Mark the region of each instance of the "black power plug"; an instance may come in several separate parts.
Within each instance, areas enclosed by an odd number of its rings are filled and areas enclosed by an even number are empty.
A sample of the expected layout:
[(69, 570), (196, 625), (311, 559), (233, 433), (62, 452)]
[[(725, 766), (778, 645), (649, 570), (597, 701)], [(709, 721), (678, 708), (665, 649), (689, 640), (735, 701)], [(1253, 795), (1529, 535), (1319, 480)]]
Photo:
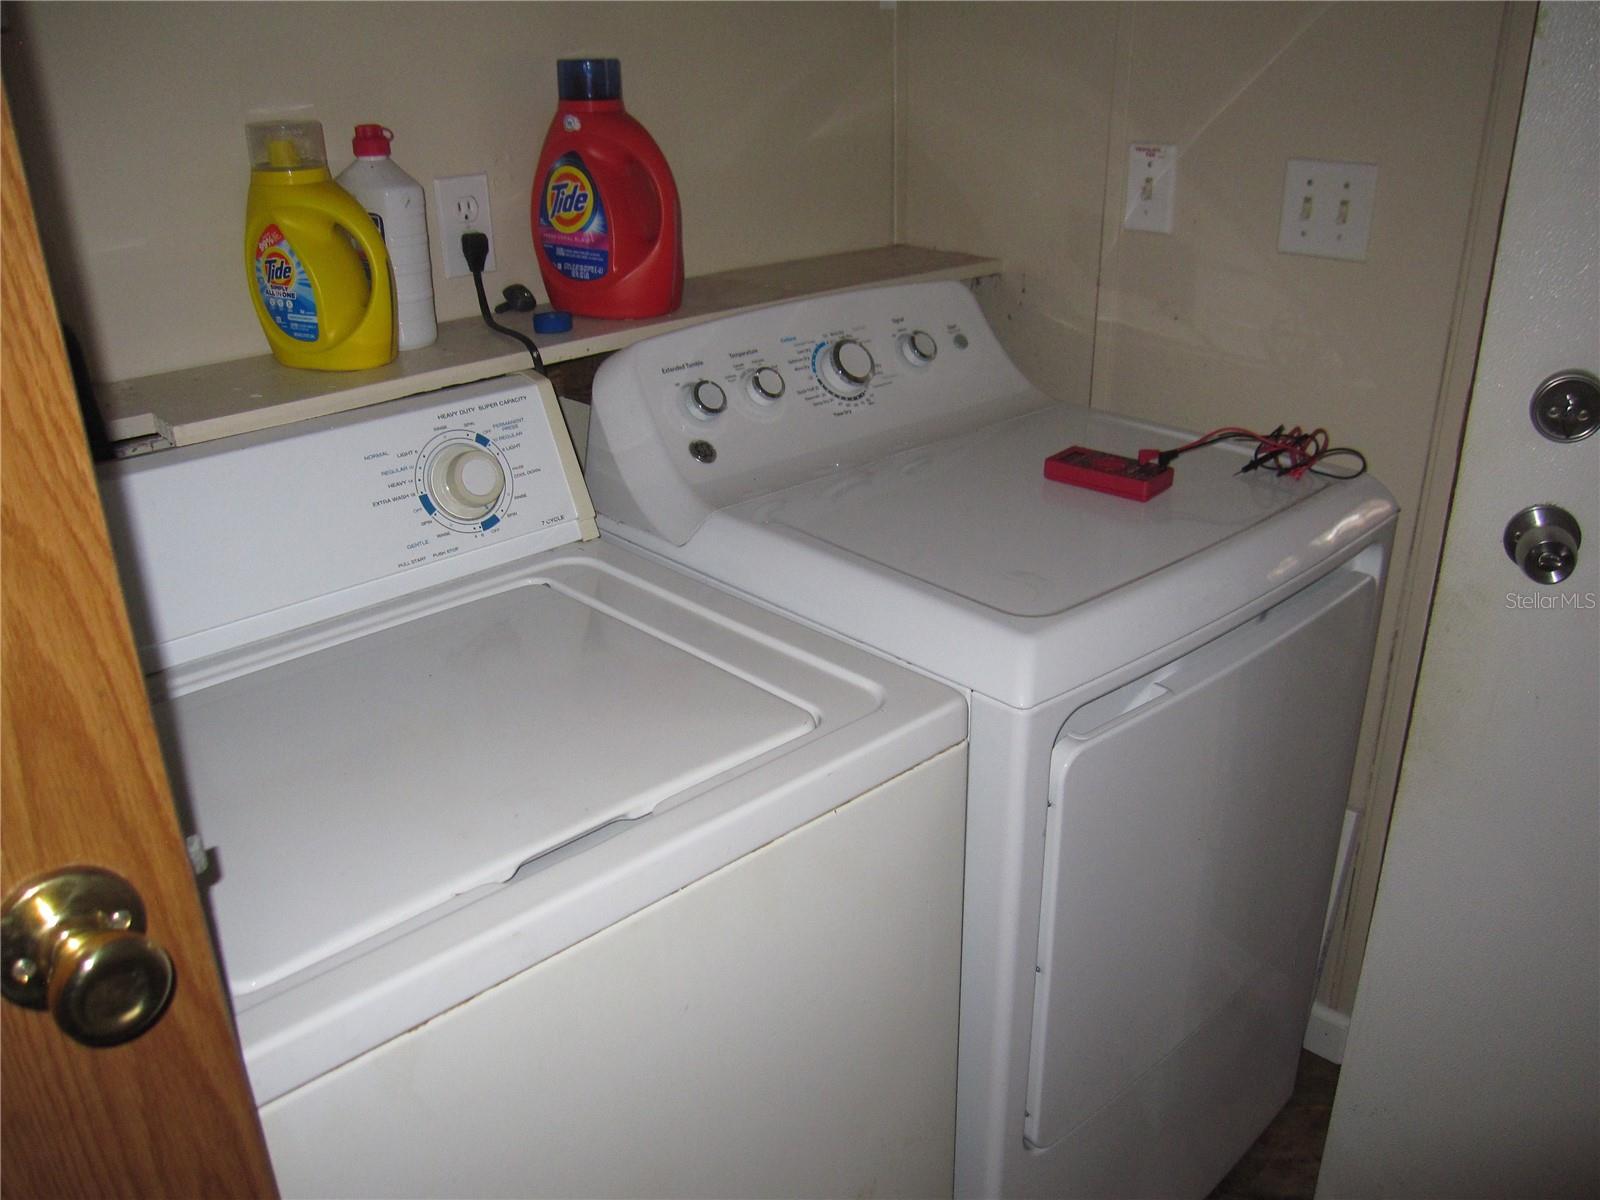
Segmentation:
[(497, 315), (510, 311), (523, 312), (532, 312), (537, 306), (536, 296), (526, 285), (515, 283), (503, 288), (503, 302), (495, 306), (494, 311)]
[(480, 232), (470, 231), (461, 235), (462, 252), (473, 278), (482, 318), (491, 329), (517, 340), (527, 348), (532, 358), (532, 366), (542, 373), (545, 369), (541, 354), (532, 339), (495, 321), (490, 309), (482, 279), (482, 272), (486, 262), (489, 249), (487, 236)]

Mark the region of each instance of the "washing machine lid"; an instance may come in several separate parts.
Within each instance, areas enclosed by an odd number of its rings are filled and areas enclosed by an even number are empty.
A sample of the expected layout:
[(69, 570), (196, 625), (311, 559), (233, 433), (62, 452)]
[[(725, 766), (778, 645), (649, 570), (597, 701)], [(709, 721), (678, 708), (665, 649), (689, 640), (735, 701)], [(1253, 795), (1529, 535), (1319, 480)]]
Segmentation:
[(215, 875), (208, 892), (235, 1001), (404, 927), (406, 923), (511, 877), (522, 864), (613, 822), (643, 817), (713, 781), (805, 740), (850, 705), (837, 678), (795, 657), (765, 652), (736, 623), (691, 608), (589, 558), (547, 559), (490, 583), (376, 611), (356, 622), (253, 651), (257, 666), (154, 702), (179, 802), (210, 854)]
[(1236, 473), (1249, 457), (1244, 450), (1220, 445), (1183, 456), (1172, 488), (1143, 504), (1051, 481), (1042, 476), (1045, 457), (1076, 443), (1133, 457), (1143, 447), (1177, 444), (1173, 431), (1060, 403), (714, 512), (681, 549), (602, 520), (602, 525), (710, 576), (1013, 705), (1029, 707), (1167, 645), (1270, 593), (1301, 585), (1394, 517), (1388, 492), (1369, 477), (1346, 483)]
[(551, 550), (217, 658), (170, 669), (150, 678), (182, 825), (210, 850), (202, 884), (233, 993), (233, 1009), (256, 1102), (265, 1104), (965, 741), (966, 703), (952, 689), (601, 540)]

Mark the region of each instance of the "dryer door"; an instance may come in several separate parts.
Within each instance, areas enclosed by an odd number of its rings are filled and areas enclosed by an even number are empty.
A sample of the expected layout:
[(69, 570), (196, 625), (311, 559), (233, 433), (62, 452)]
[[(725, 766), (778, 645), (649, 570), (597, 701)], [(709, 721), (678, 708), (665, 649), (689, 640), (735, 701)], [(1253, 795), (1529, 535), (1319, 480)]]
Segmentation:
[(1227, 634), (1074, 712), (1054, 749), (1025, 1135), (1040, 1150), (1081, 1135), (1127, 1145), (1116, 1152), (1157, 1172), (1163, 1128), (1182, 1117), (1177, 1158), (1206, 1157), (1199, 1144), (1248, 1128), (1245, 1146), (1288, 1093), (1312, 997), (1319, 939), (1355, 753), (1379, 605), (1381, 560), (1364, 556)]

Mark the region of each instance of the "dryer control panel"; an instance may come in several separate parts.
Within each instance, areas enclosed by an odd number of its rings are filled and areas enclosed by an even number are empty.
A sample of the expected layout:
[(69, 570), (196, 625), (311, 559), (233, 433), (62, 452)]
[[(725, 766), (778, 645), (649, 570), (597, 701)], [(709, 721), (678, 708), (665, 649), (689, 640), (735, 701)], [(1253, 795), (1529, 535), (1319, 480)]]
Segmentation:
[(166, 666), (237, 646), (550, 547), (595, 536), (593, 511), (550, 385), (541, 376), (515, 375), (452, 388), (276, 429), (109, 464), (101, 471), (101, 488), (116, 551), (130, 582), (130, 610), (147, 666)]
[(595, 379), (587, 465), (590, 486), (601, 513), (682, 545), (711, 511), (821, 475), (1050, 403), (1027, 383), (1003, 351), (969, 290), (959, 283), (941, 282), (859, 290), (754, 310), (638, 342), (605, 361)]

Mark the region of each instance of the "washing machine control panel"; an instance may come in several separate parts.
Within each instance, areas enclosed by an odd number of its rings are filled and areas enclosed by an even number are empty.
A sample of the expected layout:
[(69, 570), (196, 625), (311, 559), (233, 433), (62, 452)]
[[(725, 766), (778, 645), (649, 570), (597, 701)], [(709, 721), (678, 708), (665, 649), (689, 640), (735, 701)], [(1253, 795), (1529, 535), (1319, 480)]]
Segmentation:
[(669, 333), (621, 350), (603, 365), (595, 381), (588, 464), (589, 482), (599, 511), (681, 543), (710, 511), (830, 471), (993, 421), (1008, 404), (1018, 412), (1048, 402), (1028, 385), (999, 346), (967, 286), (943, 282), (861, 290), (764, 308)]
[(102, 475), (102, 490), (119, 555), (134, 558), (142, 582), (140, 644), (215, 646), (230, 626), (278, 633), (299, 618), (318, 621), (329, 611), (386, 598), (594, 534), (592, 507), (548, 381), (514, 374), (296, 424), (113, 464)]
[(470, 385), (405, 402), (383, 417), (353, 425), (350, 444), (358, 450), (373, 493), (364, 511), (370, 522), (366, 536), (395, 555), (396, 566), (402, 569), (458, 554), (486, 541), (559, 526), (576, 519), (576, 507), (539, 397), (533, 385), (507, 387), (504, 379), (485, 386)]

